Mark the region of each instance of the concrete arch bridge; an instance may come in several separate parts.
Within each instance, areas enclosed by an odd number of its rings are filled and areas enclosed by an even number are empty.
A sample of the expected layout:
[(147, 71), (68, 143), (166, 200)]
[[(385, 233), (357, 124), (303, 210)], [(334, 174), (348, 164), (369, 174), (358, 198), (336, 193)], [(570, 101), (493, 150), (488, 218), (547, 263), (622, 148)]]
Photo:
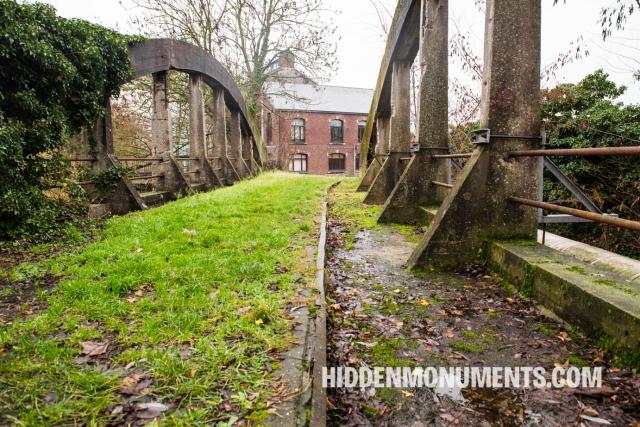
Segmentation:
[[(190, 194), (197, 190), (220, 188), (258, 173), (263, 164), (265, 153), (259, 132), (249, 117), (242, 94), (231, 76), (220, 62), (201, 48), (185, 42), (168, 39), (151, 39), (129, 48), (129, 56), (135, 79), (152, 75), (151, 155), (142, 157), (117, 157), (114, 149), (111, 100), (105, 101), (106, 115), (97, 121), (94, 127), (84, 134), (82, 146), (69, 161), (89, 166), (91, 172), (98, 173), (123, 165), (128, 172), (94, 213), (98, 215), (105, 213), (121, 214), (134, 210), (140, 210), (173, 197), (177, 193)], [(172, 119), (169, 104), (169, 73), (172, 69), (189, 74), (189, 144), (188, 155), (177, 154), (172, 137)], [(212, 92), (211, 114), (207, 117), (204, 101), (205, 86), (210, 87)], [(83, 186), (91, 193), (95, 190), (92, 182), (82, 182)], [(213, 132), (207, 136), (208, 121)]]

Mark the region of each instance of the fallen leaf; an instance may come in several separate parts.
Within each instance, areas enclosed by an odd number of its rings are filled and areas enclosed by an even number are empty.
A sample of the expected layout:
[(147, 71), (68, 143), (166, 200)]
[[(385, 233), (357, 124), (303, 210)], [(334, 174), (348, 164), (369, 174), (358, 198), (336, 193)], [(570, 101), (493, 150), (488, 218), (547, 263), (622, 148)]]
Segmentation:
[(596, 417), (592, 417), (587, 415), (581, 414), (580, 417), (581, 418), (588, 421), (598, 424), (605, 425), (611, 425), (611, 422), (605, 419)]
[(259, 319), (255, 321), (255, 324), (257, 325), (261, 325), (265, 322), (261, 319)]
[(86, 341), (80, 343), (82, 347), (82, 353), (90, 357), (93, 357), (104, 354), (106, 353), (110, 342), (108, 341), (96, 342), (98, 341)]
[(406, 399), (407, 398), (414, 397), (415, 395), (415, 394), (408, 391), (402, 390), (402, 393)]
[(139, 418), (147, 419), (154, 418), (158, 417), (164, 412), (168, 410), (167, 406), (161, 403), (157, 402), (150, 402), (148, 403), (140, 403), (135, 406), (136, 410), (139, 411), (136, 415)]
[(428, 306), (430, 305), (429, 301), (425, 300), (426, 299), (421, 299), (420, 301), (420, 305), (424, 306)]
[(444, 337), (449, 338), (453, 338), (455, 335), (452, 330), (448, 329), (443, 334)]
[(572, 341), (571, 340), (571, 339), (567, 333), (568, 332), (563, 331), (556, 337), (559, 339), (564, 342)]
[(123, 394), (130, 395), (136, 395), (145, 394), (151, 384), (151, 380), (147, 379), (147, 380), (142, 381), (142, 376), (139, 374), (134, 374), (134, 375), (124, 378), (118, 390)]

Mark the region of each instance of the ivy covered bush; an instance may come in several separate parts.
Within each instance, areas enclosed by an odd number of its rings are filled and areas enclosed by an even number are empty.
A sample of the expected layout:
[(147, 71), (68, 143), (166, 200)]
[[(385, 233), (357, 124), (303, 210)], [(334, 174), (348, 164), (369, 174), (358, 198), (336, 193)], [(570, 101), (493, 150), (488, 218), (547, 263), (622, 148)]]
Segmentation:
[[(622, 105), (617, 100), (626, 90), (608, 79), (608, 74), (597, 70), (577, 84), (564, 84), (543, 93), (542, 111), (544, 123), (549, 139), (549, 148), (576, 148), (632, 146), (640, 145), (640, 105)], [(605, 213), (618, 213), (622, 218), (640, 221), (640, 159), (636, 156), (620, 157), (609, 156), (605, 157), (555, 157), (551, 159), (580, 186), (594, 203)], [(573, 224), (551, 226), (551, 230), (563, 235), (636, 258), (640, 259), (640, 233), (608, 225)], [(560, 185), (553, 178), (545, 179), (545, 199), (568, 206), (585, 209)]]
[[(0, 239), (15, 238), (30, 235), (46, 236), (55, 231), (56, 224), (76, 213), (79, 207), (77, 200), (78, 191), (71, 188), (65, 164), (59, 152), (68, 137), (78, 132), (82, 127), (92, 125), (103, 112), (104, 101), (109, 97), (117, 96), (121, 85), (130, 79), (132, 74), (128, 59), (127, 46), (133, 39), (89, 22), (58, 17), (52, 7), (42, 4), (22, 4), (12, 0), (0, 0)], [(64, 189), (65, 197), (56, 197), (56, 190)]]

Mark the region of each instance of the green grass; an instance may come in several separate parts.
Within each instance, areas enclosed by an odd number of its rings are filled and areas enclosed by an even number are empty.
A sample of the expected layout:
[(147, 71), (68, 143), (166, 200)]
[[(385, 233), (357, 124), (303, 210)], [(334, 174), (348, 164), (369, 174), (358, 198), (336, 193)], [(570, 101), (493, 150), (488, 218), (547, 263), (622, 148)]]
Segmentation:
[[(176, 425), (210, 424), (227, 418), (263, 415), (272, 384), (273, 355), (290, 344), (292, 324), (285, 309), (301, 287), (312, 286), (315, 266), (306, 248), (316, 242), (320, 202), (325, 188), (335, 180), (329, 178), (270, 173), (230, 188), (186, 198), (153, 210), (111, 219), (99, 236), (100, 240), (72, 253), (63, 254), (43, 262), (16, 267), (10, 274), (16, 279), (50, 272), (62, 278), (53, 294), (47, 296), (47, 310), (0, 328), (0, 424), (7, 422), (29, 425), (107, 424), (123, 420), (110, 412), (127, 398), (118, 392), (129, 362), (136, 362), (136, 372), (151, 380), (150, 398), (170, 406), (159, 424)], [(78, 364), (82, 340), (110, 340), (110, 352), (100, 363)], [(222, 402), (232, 405), (230, 413), (219, 408)]]
[(379, 224), (377, 220), (383, 207), (379, 205), (367, 205), (362, 203), (367, 193), (355, 191), (360, 182), (359, 178), (343, 178), (340, 184), (333, 192), (331, 198), (331, 207), (334, 216), (341, 219), (345, 228), (345, 235), (344, 249), (352, 249), (356, 234), (361, 230), (365, 229), (374, 230), (384, 228), (388, 228), (403, 234), (408, 242), (416, 243), (421, 241), (422, 237), (419, 231), (424, 231), (426, 227), (420, 227), (395, 224)]

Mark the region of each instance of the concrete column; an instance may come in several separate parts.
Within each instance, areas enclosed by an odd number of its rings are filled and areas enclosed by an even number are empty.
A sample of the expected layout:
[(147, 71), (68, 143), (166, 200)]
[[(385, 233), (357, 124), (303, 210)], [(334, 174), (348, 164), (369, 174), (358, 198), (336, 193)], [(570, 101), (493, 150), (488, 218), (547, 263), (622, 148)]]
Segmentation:
[(379, 218), (380, 222), (426, 223), (431, 219), (429, 212), (433, 212), (432, 205), (439, 205), (447, 195), (447, 189), (432, 184), (433, 181), (448, 182), (448, 165), (446, 160), (432, 159), (432, 154), (448, 154), (448, 0), (422, 0), (419, 59), (421, 72), (421, 81), (419, 97), (418, 126), (418, 141), (420, 145), (420, 152), (416, 154), (385, 205)]
[(197, 162), (192, 161), (191, 165), (197, 165), (198, 173), (195, 177), (198, 181), (205, 181), (205, 175), (203, 163), (206, 162), (206, 142), (205, 119), (203, 88), (203, 82), (202, 75), (198, 74), (191, 74), (189, 80), (190, 110), (189, 153), (191, 158), (198, 158)]
[(389, 153), (389, 143), (390, 117), (380, 117), (376, 119), (376, 134), (374, 152), (374, 157), (368, 166), (356, 191), (360, 192), (364, 191), (368, 191), (381, 169)]
[(231, 135), (230, 135), (228, 151), (228, 158), (239, 178), (246, 176), (246, 172), (242, 158), (242, 116), (240, 111), (232, 111), (230, 117)]
[(410, 101), (411, 97), (410, 82), (410, 72), (412, 64), (410, 61), (397, 61), (393, 63), (391, 91), (391, 108), (392, 112), (390, 120), (390, 128), (389, 141), (390, 153), (399, 152), (407, 153), (410, 149), (411, 140), (410, 121)]
[(213, 169), (217, 176), (227, 184), (227, 177), (226, 158), (227, 154), (226, 141), (226, 124), (224, 92), (223, 88), (219, 87), (213, 87), (213, 126), (212, 143), (213, 147), (212, 152), (212, 163)]
[(159, 163), (154, 161), (151, 169), (154, 176), (160, 175), (164, 175), (164, 178), (154, 179), (155, 188), (172, 189), (173, 171), (169, 164), (168, 157), (172, 155), (171, 132), (171, 122), (170, 118), (168, 86), (169, 78), (167, 70), (152, 74), (152, 122), (151, 126), (152, 130), (151, 139), (153, 157), (159, 157), (164, 160)]
[(243, 138), (242, 151), (242, 155), (245, 166), (248, 170), (248, 175), (254, 175), (253, 158), (253, 138), (249, 136), (245, 137), (247, 138)]
[(380, 162), (383, 162), (385, 157), (389, 154), (390, 148), (390, 117), (382, 117), (376, 119), (376, 128), (377, 142), (375, 148), (375, 154), (377, 158), (379, 158)]
[(395, 187), (408, 162), (402, 160), (410, 155), (411, 134), (410, 129), (410, 79), (411, 61), (395, 61), (392, 66), (391, 97), (391, 116), (389, 124), (389, 155), (370, 187), (364, 203), (373, 204), (381, 204), (385, 202)]
[(536, 210), (519, 206), (507, 201), (508, 196), (518, 196), (533, 199), (537, 198), (539, 158), (509, 158), (508, 151), (539, 148), (540, 122), (540, 52), (541, 5), (539, 0), (488, 0), (486, 10), (485, 52), (481, 121), (481, 126), (491, 129), (491, 142), (478, 147), (459, 176), (456, 184), (439, 209), (425, 237), (407, 263), (413, 268), (451, 267), (476, 260), (483, 256), (484, 243), (491, 239), (536, 239)]

